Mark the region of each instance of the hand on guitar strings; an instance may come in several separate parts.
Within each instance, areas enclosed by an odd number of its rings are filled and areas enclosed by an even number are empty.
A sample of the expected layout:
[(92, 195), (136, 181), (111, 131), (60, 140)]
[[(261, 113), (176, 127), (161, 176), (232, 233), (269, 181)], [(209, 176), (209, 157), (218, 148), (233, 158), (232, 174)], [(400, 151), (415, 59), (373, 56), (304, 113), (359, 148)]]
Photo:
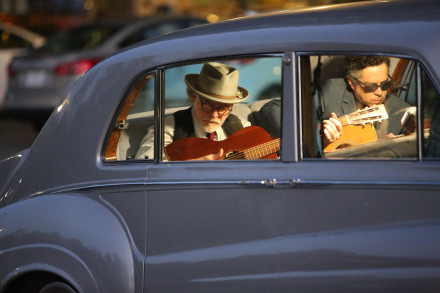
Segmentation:
[(335, 113), (331, 113), (331, 117), (327, 120), (323, 120), (323, 131), (324, 135), (323, 144), (325, 146), (335, 141), (339, 138), (342, 133), (342, 126), (341, 122), (337, 120), (337, 116)]

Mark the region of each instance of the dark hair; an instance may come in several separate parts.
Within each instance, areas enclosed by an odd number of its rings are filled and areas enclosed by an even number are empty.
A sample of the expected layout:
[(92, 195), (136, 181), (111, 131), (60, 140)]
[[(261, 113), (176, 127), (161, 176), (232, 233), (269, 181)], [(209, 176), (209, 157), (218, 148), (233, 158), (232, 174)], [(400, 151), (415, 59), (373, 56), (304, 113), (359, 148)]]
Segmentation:
[(348, 76), (353, 77), (359, 77), (359, 71), (362, 70), (367, 67), (380, 65), (384, 63), (386, 64), (389, 69), (390, 65), (390, 59), (389, 57), (379, 56), (375, 56), (363, 55), (361, 56), (347, 56), (345, 60), (345, 69)]

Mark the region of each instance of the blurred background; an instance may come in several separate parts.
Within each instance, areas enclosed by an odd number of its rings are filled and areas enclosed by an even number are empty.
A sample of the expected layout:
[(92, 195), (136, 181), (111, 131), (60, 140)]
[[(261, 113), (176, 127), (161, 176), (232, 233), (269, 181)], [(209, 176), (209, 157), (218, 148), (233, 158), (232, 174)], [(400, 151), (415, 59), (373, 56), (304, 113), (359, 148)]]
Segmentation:
[(73, 82), (99, 61), (124, 47), (151, 37), (202, 23), (213, 22), (260, 13), (282, 10), (291, 10), (323, 5), (362, 1), (363, 0), (0, 0), (0, 160), (31, 146), (53, 109), (57, 107), (64, 97), (64, 93)]
[(111, 18), (134, 18), (145, 17), (160, 13), (170, 13), (190, 15), (205, 18), (212, 22), (251, 14), (277, 10), (294, 9), (315, 6), (349, 2), (353, 2), (357, 0), (0, 0), (0, 20), (14, 23), (27, 28), (31, 28), (36, 32), (47, 36), (59, 30), (88, 21), (94, 21)]

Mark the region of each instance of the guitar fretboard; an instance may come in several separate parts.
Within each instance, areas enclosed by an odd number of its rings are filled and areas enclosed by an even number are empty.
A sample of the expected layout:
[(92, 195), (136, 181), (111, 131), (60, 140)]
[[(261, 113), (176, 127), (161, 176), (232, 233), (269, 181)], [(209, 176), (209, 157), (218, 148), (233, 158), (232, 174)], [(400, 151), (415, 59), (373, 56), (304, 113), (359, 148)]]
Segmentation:
[(235, 152), (223, 158), (223, 160), (237, 160), (241, 159), (254, 160), (259, 159), (277, 152), (280, 150), (280, 138), (273, 140), (263, 144), (250, 148), (240, 152)]

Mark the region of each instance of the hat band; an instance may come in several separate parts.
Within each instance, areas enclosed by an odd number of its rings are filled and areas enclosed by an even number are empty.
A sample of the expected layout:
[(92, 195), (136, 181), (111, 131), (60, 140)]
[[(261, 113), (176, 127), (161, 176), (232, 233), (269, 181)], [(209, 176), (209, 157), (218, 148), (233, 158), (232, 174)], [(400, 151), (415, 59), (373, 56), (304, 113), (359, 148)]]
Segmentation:
[(205, 92), (203, 93), (217, 98), (228, 99), (234, 99), (236, 98), (243, 99), (242, 95), (240, 94), (241, 95), (230, 96), (226, 96), (218, 95), (213, 93), (207, 92)]

